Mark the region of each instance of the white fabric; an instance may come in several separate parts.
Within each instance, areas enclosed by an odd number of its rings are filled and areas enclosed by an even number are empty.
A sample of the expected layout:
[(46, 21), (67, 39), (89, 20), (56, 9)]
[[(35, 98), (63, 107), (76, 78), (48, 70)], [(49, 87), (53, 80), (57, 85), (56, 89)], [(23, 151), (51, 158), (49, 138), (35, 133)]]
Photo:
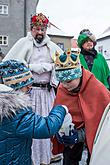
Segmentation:
[(95, 138), (94, 142), (93, 149), (90, 162), (90, 165), (110, 165), (110, 102), (109, 104), (106, 108), (103, 115), (98, 128)]
[[(3, 61), (9, 60), (12, 59), (19, 60), (19, 61), (24, 63), (27, 67), (28, 65), (28, 64), (33, 53), (33, 45), (35, 41), (31, 34), (31, 32), (28, 32), (27, 36), (22, 38), (18, 40), (15, 44), (10, 50), (4, 58)], [(46, 41), (45, 41), (49, 50), (49, 53), (52, 60), (53, 56), (57, 50), (60, 53), (64, 52), (56, 45), (56, 44), (49, 40), (51, 39), (46, 35)], [(53, 69), (52, 72), (51, 83), (50, 81), (51, 85), (57, 86), (58, 84), (58, 82), (55, 77), (55, 69)]]
[(0, 84), (0, 92), (8, 92), (14, 90), (12, 88), (7, 86), (3, 84)]
[[(38, 88), (34, 87), (33, 88), (31, 92), (31, 95), (32, 99), (31, 97), (33, 111), (37, 112), (37, 113), (42, 115), (43, 116), (47, 116), (49, 113), (53, 105), (54, 100), (55, 96), (53, 88), (52, 88), (50, 92), (46, 89), (43, 89), (39, 87)], [(52, 158), (52, 154), (51, 152), (52, 148), (51, 144), (50, 139), (33, 139), (32, 152), (32, 158), (35, 165), (40, 165), (40, 163), (45, 164), (49, 164), (50, 162), (51, 156)]]
[[(48, 71), (48, 66), (51, 65), (52, 61), (52, 60), (50, 57), (49, 52), (47, 46), (41, 44), (37, 45), (37, 42), (34, 46), (33, 51), (33, 53), (30, 59), (29, 63), (33, 65), (36, 65), (36, 70), (32, 69), (32, 73), (34, 78), (34, 82), (42, 84), (49, 83), (51, 78), (51, 74), (52, 68), (49, 70)], [(32, 101), (32, 105), (33, 111), (43, 116), (48, 116), (49, 113), (53, 105), (55, 94), (53, 88), (52, 88), (50, 92), (49, 92), (47, 88), (33, 87), (31, 94)], [(52, 156), (51, 150), (52, 150), (51, 142), (50, 139), (37, 139), (39, 140), (34, 139), (33, 141), (32, 150), (32, 158), (35, 165), (45, 164), (49, 164)], [(40, 65), (43, 63), (47, 63), (47, 66), (45, 65), (45, 70), (44, 67), (43, 69), (44, 65)], [(37, 67), (37, 63), (38, 65), (40, 67)]]
[(69, 136), (69, 131), (73, 129), (74, 129), (74, 124), (72, 122), (72, 117), (70, 113), (67, 113), (65, 117), (62, 125), (59, 131), (59, 135), (62, 136), (64, 135)]
[(29, 66), (30, 70), (35, 72), (39, 74), (53, 70), (52, 69), (52, 65), (47, 63), (42, 63), (38, 64), (29, 64)]
[(67, 107), (68, 106), (62, 105), (65, 109), (67, 114), (68, 114), (68, 110), (69, 111)]

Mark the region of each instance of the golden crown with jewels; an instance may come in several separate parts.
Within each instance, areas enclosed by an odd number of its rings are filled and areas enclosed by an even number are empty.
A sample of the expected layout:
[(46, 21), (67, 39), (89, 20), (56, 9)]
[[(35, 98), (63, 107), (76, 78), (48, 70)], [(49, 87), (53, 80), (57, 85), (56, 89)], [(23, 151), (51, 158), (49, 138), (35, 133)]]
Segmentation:
[(66, 49), (63, 54), (61, 54), (56, 51), (55, 58), (55, 66), (56, 70), (72, 69), (77, 68), (80, 64), (79, 56), (80, 52), (80, 49), (78, 48), (72, 48), (70, 49)]

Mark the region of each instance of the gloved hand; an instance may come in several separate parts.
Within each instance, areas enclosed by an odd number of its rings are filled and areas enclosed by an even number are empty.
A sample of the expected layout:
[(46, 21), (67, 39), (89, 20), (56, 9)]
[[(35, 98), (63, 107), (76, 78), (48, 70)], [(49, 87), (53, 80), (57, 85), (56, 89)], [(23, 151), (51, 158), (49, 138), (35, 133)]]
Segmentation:
[(69, 136), (64, 135), (62, 136), (61, 137), (58, 132), (56, 135), (57, 139), (59, 143), (66, 145), (72, 145), (78, 143), (78, 131), (76, 129), (72, 129), (71, 131), (70, 129)]
[(69, 134), (70, 130), (74, 129), (74, 124), (72, 122), (72, 117), (70, 113), (67, 113), (65, 117), (62, 125), (58, 133), (59, 133), (60, 136), (67, 135), (65, 136), (69, 136)]
[(38, 74), (39, 74), (50, 71), (53, 69), (54, 64), (52, 63), (53, 64), (49, 63), (40, 63), (38, 64), (29, 64), (29, 66), (30, 70), (36, 72)]

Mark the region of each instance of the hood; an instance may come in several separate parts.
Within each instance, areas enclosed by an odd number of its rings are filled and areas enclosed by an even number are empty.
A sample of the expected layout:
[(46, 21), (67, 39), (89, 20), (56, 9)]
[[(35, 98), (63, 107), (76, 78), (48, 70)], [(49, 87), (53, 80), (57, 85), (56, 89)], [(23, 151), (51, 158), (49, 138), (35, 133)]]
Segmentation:
[(0, 119), (2, 122), (3, 117), (8, 117), (6, 118), (13, 116), (18, 111), (21, 109), (25, 108), (30, 106), (29, 96), (25, 94), (22, 92), (16, 91), (18, 92), (12, 91), (10, 92), (0, 92)]

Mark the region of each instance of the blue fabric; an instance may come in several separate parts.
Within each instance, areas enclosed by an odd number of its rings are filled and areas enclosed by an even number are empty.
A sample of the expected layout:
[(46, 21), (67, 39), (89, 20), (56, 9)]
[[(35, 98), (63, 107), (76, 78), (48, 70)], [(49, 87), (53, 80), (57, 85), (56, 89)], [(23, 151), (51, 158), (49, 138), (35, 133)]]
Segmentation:
[(82, 75), (82, 70), (80, 65), (79, 67), (72, 69), (58, 70), (55, 71), (57, 80), (61, 82), (69, 80), (73, 80), (81, 77)]
[(75, 129), (70, 131), (69, 136), (64, 135), (62, 136), (61, 137), (58, 132), (56, 135), (56, 136), (58, 140), (59, 143), (67, 145), (72, 145), (76, 143), (78, 143), (78, 131)]
[(64, 117), (66, 113), (65, 109), (61, 106), (57, 106), (52, 109), (48, 117), (42, 117), (38, 115), (35, 114), (30, 108), (28, 109), (24, 109), (17, 111), (17, 114), (12, 117), (8, 118), (4, 117), (3, 120), (0, 124), (0, 165), (30, 165), (32, 164), (31, 159), (31, 152), (32, 138), (40, 139), (41, 138), (48, 138), (54, 135), (60, 128), (64, 119)]

